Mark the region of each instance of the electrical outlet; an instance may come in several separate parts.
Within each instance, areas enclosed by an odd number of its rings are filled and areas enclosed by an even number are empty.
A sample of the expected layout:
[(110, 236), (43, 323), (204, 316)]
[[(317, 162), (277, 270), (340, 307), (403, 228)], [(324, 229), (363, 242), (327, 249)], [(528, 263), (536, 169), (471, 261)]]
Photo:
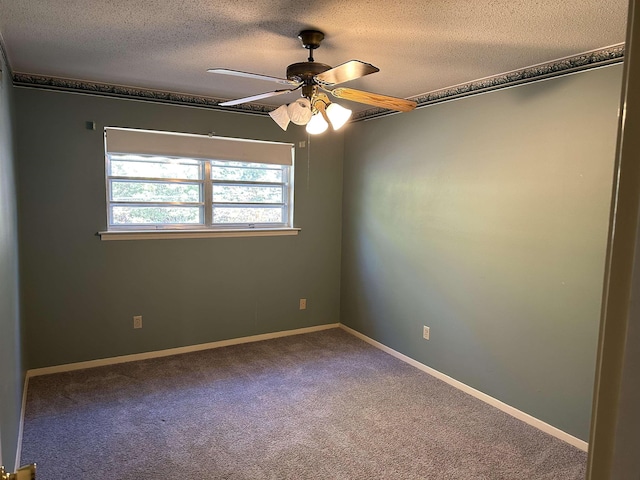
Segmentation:
[(307, 307), (307, 300), (303, 298), (302, 297), (299, 301), (299, 309), (301, 310), (305, 310)]
[(423, 337), (425, 340), (429, 340), (430, 334), (430, 328), (427, 326), (423, 326)]
[(141, 329), (142, 327), (142, 316), (134, 316), (133, 319), (133, 328), (136, 329)]

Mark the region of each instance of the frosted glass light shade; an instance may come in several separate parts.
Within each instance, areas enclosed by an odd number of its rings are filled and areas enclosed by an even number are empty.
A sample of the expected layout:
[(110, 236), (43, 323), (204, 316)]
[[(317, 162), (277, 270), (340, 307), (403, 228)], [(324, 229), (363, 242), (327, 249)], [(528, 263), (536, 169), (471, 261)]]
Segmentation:
[(310, 121), (307, 123), (306, 130), (309, 134), (318, 134), (322, 133), (328, 129), (328, 123), (324, 119), (321, 114), (317, 113), (318, 114), (313, 115)]
[(331, 103), (326, 109), (326, 113), (334, 130), (339, 130), (349, 119), (352, 114), (352, 111), (340, 105), (335, 103)]
[(288, 115), (290, 119), (294, 124), (301, 125), (306, 125), (310, 120), (312, 116), (311, 106), (310, 101), (306, 98), (301, 98), (288, 105), (287, 109)]
[(288, 112), (287, 105), (283, 105), (268, 113), (271, 117), (282, 129), (286, 131), (288, 126), (290, 122), (290, 118)]

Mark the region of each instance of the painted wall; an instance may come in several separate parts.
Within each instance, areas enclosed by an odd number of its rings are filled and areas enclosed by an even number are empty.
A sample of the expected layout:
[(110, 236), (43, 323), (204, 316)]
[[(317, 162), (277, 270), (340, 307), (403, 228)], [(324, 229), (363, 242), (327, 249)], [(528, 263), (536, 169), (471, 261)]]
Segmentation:
[[(286, 134), (270, 118), (187, 107), (21, 88), (16, 90), (17, 141), (21, 230), (23, 306), (29, 368), (41, 367), (216, 341), (231, 338), (339, 322), (339, 302), (343, 137), (334, 133), (314, 139), (304, 148), (296, 148), (295, 181), (295, 226), (302, 228), (299, 236), (125, 241), (101, 241), (95, 233), (106, 229), (103, 128), (109, 126), (141, 128), (291, 142), (308, 140), (303, 128), (292, 126)], [(133, 330), (132, 316), (143, 315), (143, 330)], [(308, 298), (307, 311), (298, 310), (298, 298)], [(86, 121), (96, 121), (96, 131), (85, 129)]]
[(24, 374), (22, 363), (21, 339), (20, 328), (18, 256), (18, 234), (14, 161), (13, 124), (12, 112), (13, 90), (8, 69), (0, 54), (0, 235), (0, 446), (0, 460), (8, 467), (12, 469), (15, 461)]
[[(584, 440), (588, 437), (593, 382), (622, 68), (613, 66), (444, 103), (412, 112), (351, 125), (345, 143), (341, 322), (427, 365)], [(422, 340), (422, 325), (431, 327), (431, 340)]]

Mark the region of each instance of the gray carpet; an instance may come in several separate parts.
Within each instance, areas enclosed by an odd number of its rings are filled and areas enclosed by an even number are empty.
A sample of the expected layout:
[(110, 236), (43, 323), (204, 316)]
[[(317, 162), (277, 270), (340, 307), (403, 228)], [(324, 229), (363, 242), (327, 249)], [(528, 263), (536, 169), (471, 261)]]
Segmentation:
[(587, 454), (519, 421), (386, 354), (337, 328), (320, 332), (157, 359), (32, 378), (29, 384), (22, 451), (22, 463), (38, 462), (38, 480), (77, 479), (81, 480), (238, 479), (528, 479), (584, 479)]

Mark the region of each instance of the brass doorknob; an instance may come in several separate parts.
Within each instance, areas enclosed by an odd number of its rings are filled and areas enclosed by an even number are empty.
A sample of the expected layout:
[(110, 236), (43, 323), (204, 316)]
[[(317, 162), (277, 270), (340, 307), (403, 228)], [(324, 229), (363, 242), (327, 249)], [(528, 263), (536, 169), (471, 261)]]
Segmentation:
[(0, 466), (0, 480), (36, 480), (36, 464), (32, 464), (30, 465), (24, 466), (19, 469), (14, 473), (6, 473), (4, 466)]

